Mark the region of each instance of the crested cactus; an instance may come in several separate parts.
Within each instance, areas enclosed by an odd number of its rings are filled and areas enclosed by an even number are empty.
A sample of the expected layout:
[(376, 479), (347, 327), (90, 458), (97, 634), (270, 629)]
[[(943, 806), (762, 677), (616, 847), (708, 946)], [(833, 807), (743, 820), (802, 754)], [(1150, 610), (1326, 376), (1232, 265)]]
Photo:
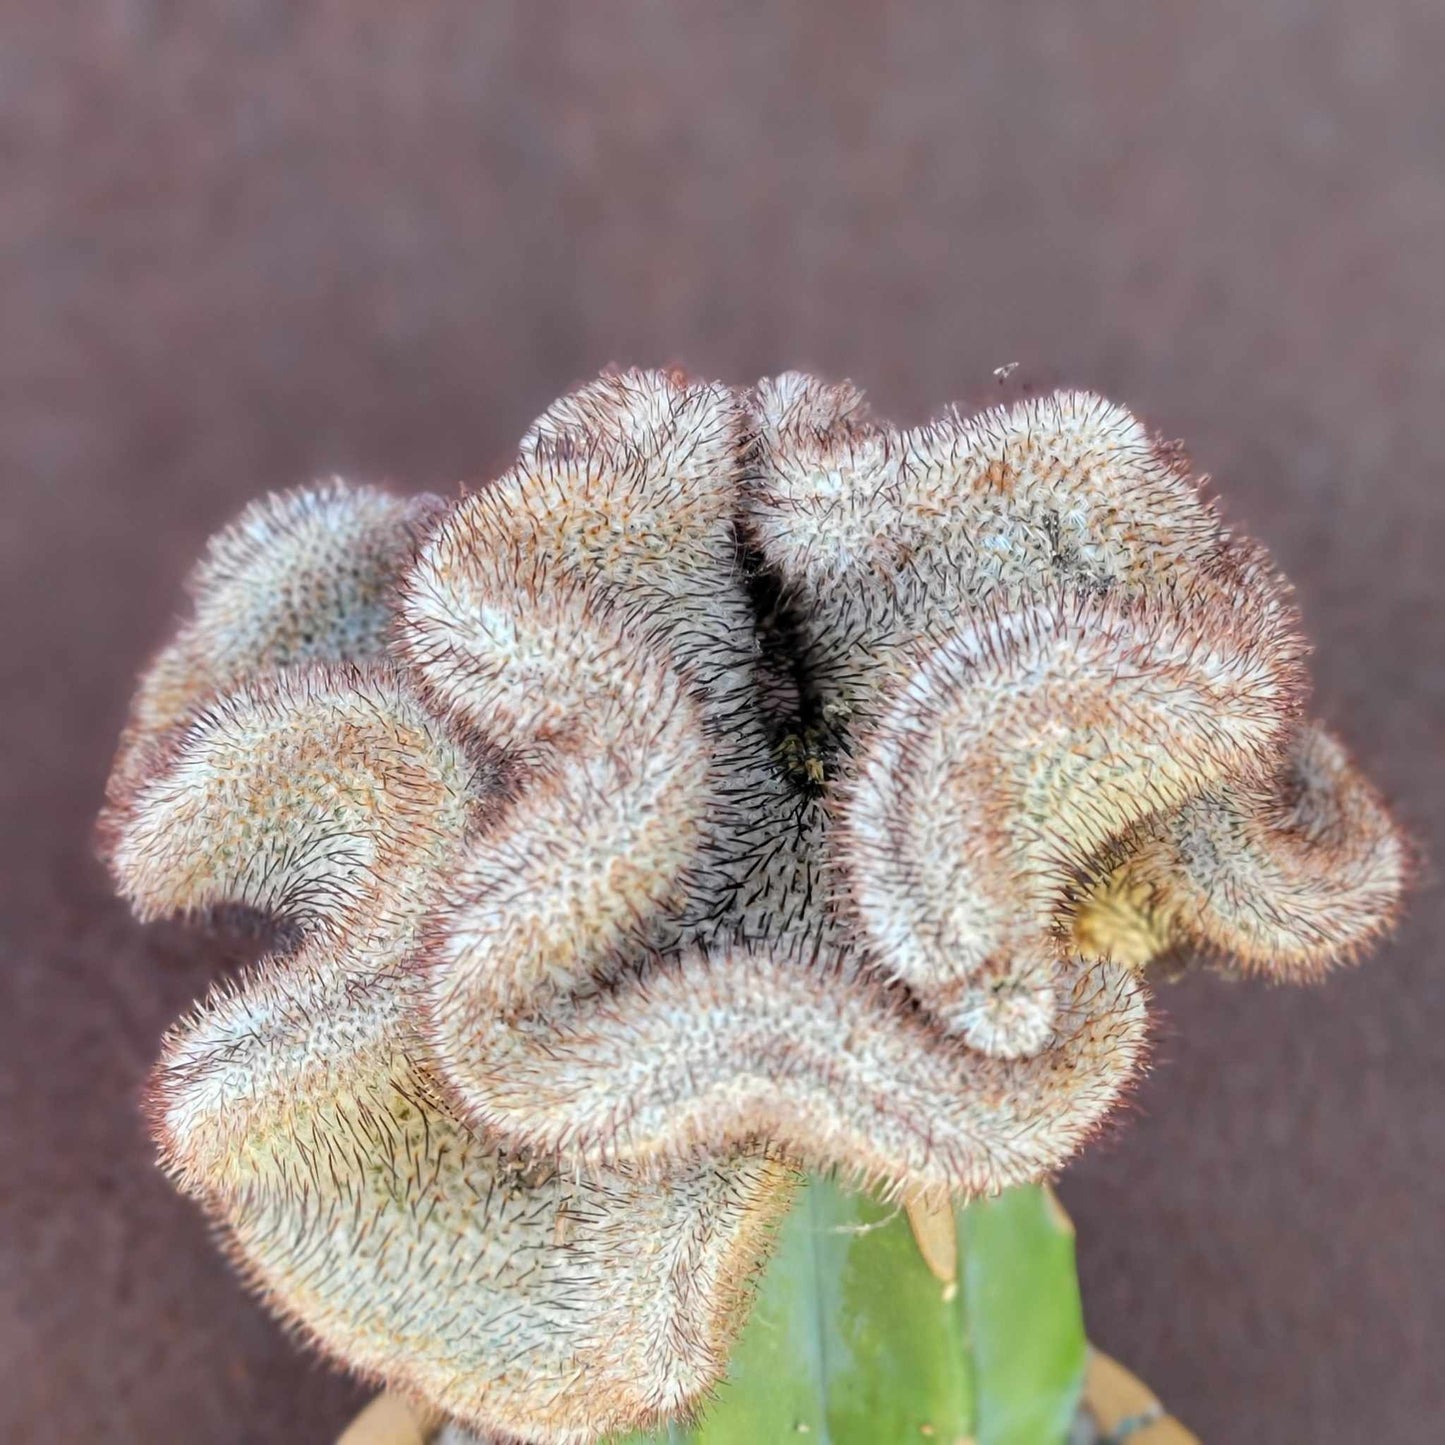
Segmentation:
[(1047, 1176), (1077, 1150), (1125, 1093), (1145, 1057), (1149, 960), (1182, 945), (1265, 976), (1300, 979), (1357, 954), (1391, 922), (1407, 854), (1379, 799), (1328, 732), (1305, 718), (1304, 646), (1290, 593), (1260, 548), (1229, 533), (1182, 463), (1123, 410), (1075, 392), (902, 433), (871, 419), (858, 392), (792, 374), (745, 392), (664, 372), (605, 375), (557, 404), (525, 435), (512, 469), (451, 505), (334, 483), (257, 504), (215, 541), (192, 579), (194, 611), (142, 680), (110, 786), (101, 840), (119, 887), (142, 918), (245, 907), (275, 921), (275, 950), (172, 1030), (149, 1089), (150, 1117), (166, 1168), (215, 1217), (244, 1276), (321, 1350), (474, 1431), (531, 1442), (584, 1442), (690, 1413), (722, 1375), (764, 1255), (803, 1169), (825, 1170), (920, 1208)]

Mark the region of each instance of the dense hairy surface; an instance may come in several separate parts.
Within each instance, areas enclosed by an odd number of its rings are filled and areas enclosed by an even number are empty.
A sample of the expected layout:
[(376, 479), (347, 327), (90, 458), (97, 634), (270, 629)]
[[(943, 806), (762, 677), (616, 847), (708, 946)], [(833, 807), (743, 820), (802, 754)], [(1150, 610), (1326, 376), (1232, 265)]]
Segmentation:
[(336, 484), (266, 502), (219, 539), (194, 580), (195, 614), (146, 677), (101, 828), (118, 886), (143, 918), (244, 907), (281, 925), (276, 951), (173, 1030), (151, 1086), (150, 1112), (166, 1166), (220, 1224), (234, 1258), (275, 1310), (334, 1357), (473, 1429), (567, 1445), (692, 1411), (721, 1376), (757, 1270), (801, 1166), (830, 1169), (912, 1203), (970, 1196), (1052, 1173), (1099, 1127), (1140, 1070), (1147, 1026), (1143, 965), (1182, 938), (1287, 978), (1355, 953), (1390, 920), (1406, 855), (1379, 801), (1327, 734), (1301, 724), (1303, 646), (1288, 591), (1258, 547), (1228, 534), (1177, 458), (1122, 409), (1076, 392), (901, 434), (870, 419), (858, 392), (791, 374), (745, 393), (671, 372), (609, 373), (553, 406), (524, 436), (515, 465), (448, 508)]
[(391, 615), (387, 596), (414, 548), (418, 532), (442, 504), (435, 497), (397, 498), (375, 488), (353, 487), (338, 480), (317, 487), (265, 498), (250, 506), (232, 525), (213, 538), (187, 583), (194, 612), (143, 675), (114, 772), (113, 788), (141, 767), (143, 746), (183, 720), (192, 707), (218, 691), (274, 669), (306, 662), (359, 662), (381, 657)]
[(452, 1063), (466, 1071), (471, 1116), (480, 1128), (527, 1140), (535, 1149), (598, 1167), (618, 1158), (651, 1166), (664, 1179), (674, 1162), (763, 1140), (815, 1169), (840, 1169), (858, 1185), (912, 1198), (988, 1192), (1051, 1171), (1096, 1129), (1141, 1058), (1145, 1028), (1144, 1000), (1120, 965), (1063, 967), (1046, 1046), (1026, 1058), (989, 1058), (939, 1036), (899, 992), (839, 970), (738, 949), (713, 957), (686, 955), (613, 991), (600, 1007), (588, 1001), (564, 1013), (511, 1025), (495, 1019), (467, 1039), (467, 1054)]
[(1121, 862), (1095, 885), (1075, 922), (1075, 935), (1090, 951), (1101, 948), (1137, 966), (1165, 948), (1186, 944), (1222, 955), (1244, 971), (1305, 982), (1360, 953), (1388, 929), (1412, 867), (1411, 848), (1396, 829), (1376, 789), (1357, 771), (1340, 741), (1317, 723), (1297, 729), (1276, 775), (1265, 786), (1212, 789), (1127, 842)]
[(1279, 745), (1298, 689), (1298, 647), (1260, 626), (1246, 593), (1221, 606), (1197, 598), (1189, 609), (1073, 597), (982, 617), (923, 651), (871, 727), (846, 800), (838, 852), (867, 944), (881, 966), (906, 982), (947, 1027), (983, 1052), (1009, 1056), (1035, 1052), (1046, 1042), (1052, 1019), (1051, 961), (1058, 901), (1072, 874), (1142, 819), (1169, 811), (1216, 779), (1246, 780)]
[(170, 1039), (150, 1104), (167, 1166), (220, 1223), (239, 1270), (302, 1335), (353, 1369), (501, 1438), (579, 1442), (686, 1411), (719, 1376), (743, 1312), (759, 1254), (790, 1193), (791, 1172), (770, 1160), (689, 1161), (660, 1181), (622, 1167), (577, 1174), (505, 1156), (457, 1118), (418, 1059), (422, 1051), (409, 1020), (409, 981), (375, 953), (338, 955), (330, 947), (269, 961), (238, 987), (217, 994)]

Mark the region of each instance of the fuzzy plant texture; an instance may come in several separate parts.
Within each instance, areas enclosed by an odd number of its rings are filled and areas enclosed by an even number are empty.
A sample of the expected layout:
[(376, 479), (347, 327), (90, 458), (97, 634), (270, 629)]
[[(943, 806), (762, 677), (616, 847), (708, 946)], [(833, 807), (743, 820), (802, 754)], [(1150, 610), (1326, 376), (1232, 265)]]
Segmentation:
[(1305, 648), (1290, 591), (1260, 546), (1228, 531), (1179, 452), (1099, 396), (1067, 391), (902, 432), (872, 417), (859, 391), (792, 373), (743, 390), (663, 371), (608, 373), (558, 402), (526, 432), (511, 470), (450, 502), (334, 482), (262, 500), (212, 542), (191, 581), (192, 611), (143, 677), (110, 785), (101, 846), (139, 917), (243, 913), (270, 921), (271, 954), (215, 990), (169, 1034), (149, 1088), (149, 1115), (166, 1169), (217, 1223), (237, 1266), (274, 1310), (326, 1354), (487, 1439), (573, 1445), (695, 1412), (723, 1374), (761, 1264), (803, 1170), (820, 1170), (924, 1209), (1050, 1175), (1100, 1127), (1145, 1062), (1150, 960), (1181, 953), (1269, 979), (1313, 980), (1387, 928), (1409, 867), (1406, 844), (1335, 736), (1306, 716)]

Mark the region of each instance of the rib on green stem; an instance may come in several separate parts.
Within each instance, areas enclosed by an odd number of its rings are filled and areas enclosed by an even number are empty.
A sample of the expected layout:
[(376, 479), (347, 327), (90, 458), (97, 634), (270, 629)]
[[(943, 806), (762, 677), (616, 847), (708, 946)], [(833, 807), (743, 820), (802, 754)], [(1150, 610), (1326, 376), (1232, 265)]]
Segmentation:
[(958, 1211), (959, 1279), (952, 1290), (933, 1276), (919, 1254), (903, 1211), (816, 1178), (808, 1184), (783, 1229), (753, 1312), (719, 1395), (698, 1425), (629, 1438), (625, 1445), (755, 1445), (796, 1439), (826, 1445), (878, 1445), (882, 1442), (934, 1441), (941, 1445), (1060, 1445), (1077, 1405), (1085, 1362), (1085, 1343), (1070, 1224), (1042, 1187), (1022, 1187)]

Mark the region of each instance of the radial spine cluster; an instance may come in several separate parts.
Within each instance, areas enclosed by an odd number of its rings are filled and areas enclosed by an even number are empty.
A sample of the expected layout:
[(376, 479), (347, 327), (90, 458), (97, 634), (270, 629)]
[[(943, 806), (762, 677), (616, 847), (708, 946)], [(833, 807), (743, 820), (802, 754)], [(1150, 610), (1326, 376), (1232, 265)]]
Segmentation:
[(274, 923), (274, 950), (172, 1029), (149, 1088), (149, 1113), (165, 1166), (217, 1221), (240, 1269), (278, 1313), (329, 1355), (491, 1440), (574, 1445), (695, 1411), (722, 1375), (770, 1239), (803, 1169), (830, 1170), (909, 1203), (934, 1204), (1048, 1176), (1079, 1148), (1126, 1092), (1145, 1059), (1148, 962), (1178, 949), (1270, 978), (1305, 980), (1360, 952), (1390, 925), (1407, 872), (1407, 847), (1337, 739), (1305, 715), (1304, 647), (1291, 594), (1259, 546), (1229, 533), (1181, 459), (1118, 406), (1072, 391), (902, 432), (872, 418), (859, 392), (792, 373), (745, 391), (664, 371), (606, 374), (553, 406), (524, 436), (513, 468), (451, 503), (333, 482), (259, 502), (213, 541), (192, 579), (193, 612), (143, 677), (111, 781), (101, 840), (118, 885), (141, 918), (248, 910)]

